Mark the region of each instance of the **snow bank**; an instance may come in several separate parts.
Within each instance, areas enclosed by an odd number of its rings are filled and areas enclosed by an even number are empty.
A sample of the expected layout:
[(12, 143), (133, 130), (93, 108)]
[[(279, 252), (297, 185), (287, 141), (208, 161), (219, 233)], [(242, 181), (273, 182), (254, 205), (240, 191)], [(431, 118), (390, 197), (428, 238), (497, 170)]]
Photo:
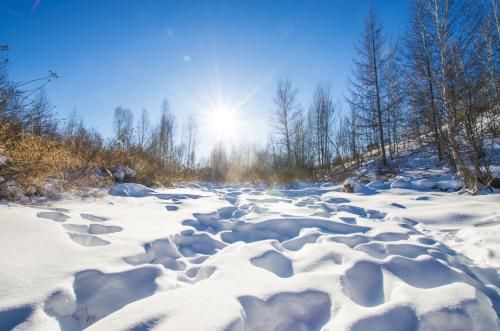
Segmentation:
[(451, 190), (455, 191), (459, 190), (463, 187), (463, 183), (461, 181), (454, 179), (450, 180), (445, 180), (437, 182), (436, 187), (441, 190), (448, 191), (446, 190)]
[(399, 188), (406, 189), (411, 188), (411, 179), (403, 177), (396, 177), (392, 182), (390, 186), (392, 188)]
[(410, 177), (405, 177), (397, 176), (392, 182), (390, 186), (392, 188), (410, 189), (421, 190), (431, 190), (438, 189), (444, 191), (456, 191), (460, 190), (463, 186), (462, 182), (456, 179), (438, 180), (427, 178), (414, 179)]
[(427, 190), (433, 189), (437, 187), (437, 185), (436, 181), (429, 179), (418, 179), (420, 180), (415, 180), (411, 182), (411, 186), (415, 187), (416, 189)]

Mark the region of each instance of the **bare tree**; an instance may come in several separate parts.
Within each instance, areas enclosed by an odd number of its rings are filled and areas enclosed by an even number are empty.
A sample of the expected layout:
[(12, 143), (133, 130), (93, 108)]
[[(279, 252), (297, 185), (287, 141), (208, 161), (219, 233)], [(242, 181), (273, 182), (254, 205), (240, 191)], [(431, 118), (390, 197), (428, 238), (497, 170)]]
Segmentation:
[(309, 133), (307, 129), (307, 123), (303, 111), (298, 111), (296, 115), (296, 119), (293, 123), (292, 133), (293, 132), (292, 138), (292, 142), (293, 160), (295, 167), (303, 169), (307, 168), (309, 166), (307, 160), (308, 149), (307, 148), (307, 142)]
[(436, 147), (439, 161), (443, 161), (442, 122), (442, 114), (437, 101), (437, 91), (435, 79), (436, 75), (432, 48), (432, 41), (429, 29), (424, 6), (421, 1), (415, 1), (412, 6), (412, 11), (413, 15), (410, 18), (410, 28), (405, 41), (406, 49), (405, 55), (407, 60), (406, 64), (408, 73), (408, 86), (412, 86), (408, 90), (410, 101), (416, 124), (416, 133), (421, 140), (421, 133), (419, 129), (422, 124), (425, 126), (426, 131), (432, 132), (432, 139)]
[(142, 109), (141, 116), (137, 124), (137, 142), (138, 146), (142, 149), (145, 149), (148, 144), (148, 140), (150, 135), (150, 129), (151, 125), (149, 117), (149, 115), (146, 109)]
[(197, 136), (197, 123), (195, 117), (190, 116), (186, 125), (185, 130), (186, 158), (185, 165), (189, 170), (194, 170), (196, 162), (196, 158)]
[(274, 115), (275, 126), (277, 134), (277, 141), (284, 149), (286, 156), (287, 165), (291, 165), (293, 158), (293, 151), (292, 140), (294, 124), (298, 114), (296, 96), (298, 92), (293, 88), (290, 80), (286, 79), (284, 80), (279, 80), (274, 101), (276, 107)]
[(0, 119), (8, 121), (12, 127), (16, 127), (21, 130), (25, 130), (32, 133), (49, 134), (55, 134), (57, 124), (54, 117), (53, 111), (53, 107), (50, 103), (44, 89), (45, 86), (54, 79), (58, 77), (56, 73), (49, 71), (48, 75), (38, 78), (23, 82), (14, 82), (9, 79), (7, 68), (9, 61), (8, 55), (9, 45), (0, 45)]
[(403, 73), (401, 59), (398, 57), (399, 51), (397, 43), (388, 52), (387, 64), (381, 72), (382, 76), (384, 105), (385, 105), (385, 128), (384, 132), (387, 136), (387, 142), (391, 159), (399, 154), (399, 148), (398, 148), (403, 131), (403, 119), (405, 108), (405, 96), (402, 79)]
[(134, 131), (133, 122), (133, 115), (129, 108), (127, 109), (120, 106), (116, 108), (115, 107), (113, 124), (114, 124), (115, 141), (121, 146), (125, 149), (131, 147), (133, 139), (133, 129)]
[(378, 21), (373, 8), (370, 8), (366, 19), (363, 34), (360, 42), (357, 47), (358, 57), (354, 63), (353, 78), (350, 85), (351, 96), (349, 99), (350, 106), (357, 109), (364, 126), (371, 129), (371, 140), (377, 143), (378, 148), (381, 153), (383, 164), (387, 166), (386, 147), (386, 138), (387, 134), (385, 130), (384, 120), (387, 107), (383, 99), (383, 89), (382, 74), (389, 64), (392, 56), (388, 53), (386, 41), (382, 33), (382, 27)]
[(42, 87), (36, 94), (26, 111), (23, 117), (23, 126), (25, 131), (38, 135), (55, 135), (57, 131), (57, 122), (54, 117), (52, 104), (50, 102), (44, 89)]
[(168, 100), (164, 99), (161, 105), (161, 111), (160, 120), (152, 135), (152, 139), (150, 148), (153, 152), (161, 161), (162, 165), (167, 165), (172, 163), (174, 159), (175, 150), (174, 149), (174, 138), (175, 118), (170, 111)]
[(332, 134), (334, 114), (335, 110), (330, 91), (328, 87), (322, 84), (318, 84), (314, 93), (313, 99), (313, 103), (310, 109), (310, 117), (312, 126), (313, 138), (318, 166), (323, 170), (328, 169), (331, 163), (331, 159), (332, 155), (331, 150), (331, 136)]
[(210, 178), (215, 181), (220, 182), (225, 180), (228, 172), (228, 158), (224, 144), (221, 142), (214, 146), (211, 152), (209, 162), (210, 170), (211, 168)]

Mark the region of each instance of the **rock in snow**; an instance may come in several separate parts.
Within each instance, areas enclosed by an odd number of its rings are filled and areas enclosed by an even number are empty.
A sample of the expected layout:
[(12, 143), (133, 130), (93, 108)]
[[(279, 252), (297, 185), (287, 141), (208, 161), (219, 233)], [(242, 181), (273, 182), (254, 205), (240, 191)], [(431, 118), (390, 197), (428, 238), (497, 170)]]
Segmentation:
[(136, 177), (137, 173), (136, 171), (128, 167), (124, 166), (119, 166), (114, 168), (112, 174), (115, 180), (119, 181), (120, 182), (125, 180), (129, 180), (129, 181)]
[(358, 193), (371, 194), (375, 192), (374, 189), (376, 187), (369, 187), (362, 184), (357, 180), (354, 178), (348, 178), (348, 179), (344, 181), (343, 187), (343, 191), (347, 193)]
[(88, 200), (66, 197), (42, 206), (0, 205), (0, 330), (346, 330), (499, 330), (500, 294), (500, 208), (498, 193), (471, 197), (434, 190), (431, 194), (423, 191), (435, 188), (450, 188), (457, 183), (397, 178), (390, 186), (408, 190), (391, 190), (384, 183), (367, 187), (354, 182), (361, 194), (342, 193), (342, 186), (314, 184), (268, 190), (258, 186), (187, 185), (181, 188), (154, 190), (141, 185), (128, 183), (113, 186), (104, 198)]

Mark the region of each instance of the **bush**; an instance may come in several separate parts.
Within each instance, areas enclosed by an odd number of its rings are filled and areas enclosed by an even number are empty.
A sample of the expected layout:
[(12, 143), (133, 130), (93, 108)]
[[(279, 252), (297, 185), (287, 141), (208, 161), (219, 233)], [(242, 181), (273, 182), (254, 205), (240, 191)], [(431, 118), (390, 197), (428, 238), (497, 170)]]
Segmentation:
[(0, 167), (1, 187), (0, 194), (9, 196), (15, 193), (16, 189), (20, 189), (24, 193), (29, 196), (41, 194), (41, 189), (48, 179), (64, 179), (64, 171), (65, 167), (72, 167), (76, 160), (72, 156), (70, 152), (56, 140), (27, 133), (13, 131), (7, 124), (3, 123), (0, 127), (0, 153), (7, 159)]

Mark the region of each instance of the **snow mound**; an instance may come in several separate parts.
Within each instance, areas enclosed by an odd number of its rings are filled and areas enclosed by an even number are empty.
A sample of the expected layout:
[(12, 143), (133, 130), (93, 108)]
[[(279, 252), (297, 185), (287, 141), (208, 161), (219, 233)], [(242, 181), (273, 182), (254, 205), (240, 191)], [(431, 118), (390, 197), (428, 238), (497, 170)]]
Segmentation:
[(343, 183), (344, 191), (344, 192), (351, 193), (358, 193), (371, 194), (375, 192), (375, 186), (366, 186), (360, 183), (360, 182), (353, 178), (349, 178)]
[(437, 182), (430, 179), (420, 179), (418, 180), (412, 181), (411, 184), (414, 187), (418, 189), (424, 190), (428, 190), (433, 189), (437, 187)]
[(269, 271), (273, 273), (279, 277), (286, 278), (293, 276), (293, 268), (290, 260), (283, 255), (276, 251), (272, 250), (267, 252), (260, 256), (252, 258), (250, 261), (253, 265), (260, 267)]
[(411, 188), (411, 179), (402, 177), (396, 177), (392, 182), (390, 186), (392, 188), (399, 188), (406, 189)]
[(446, 180), (440, 181), (436, 184), (436, 186), (438, 189), (446, 191), (447, 190), (451, 190), (455, 191), (459, 190), (463, 187), (463, 183), (461, 181), (454, 179), (450, 180)]
[(109, 189), (108, 193), (111, 195), (126, 197), (146, 197), (151, 195), (155, 191), (140, 184), (132, 183), (121, 183), (115, 185)]

